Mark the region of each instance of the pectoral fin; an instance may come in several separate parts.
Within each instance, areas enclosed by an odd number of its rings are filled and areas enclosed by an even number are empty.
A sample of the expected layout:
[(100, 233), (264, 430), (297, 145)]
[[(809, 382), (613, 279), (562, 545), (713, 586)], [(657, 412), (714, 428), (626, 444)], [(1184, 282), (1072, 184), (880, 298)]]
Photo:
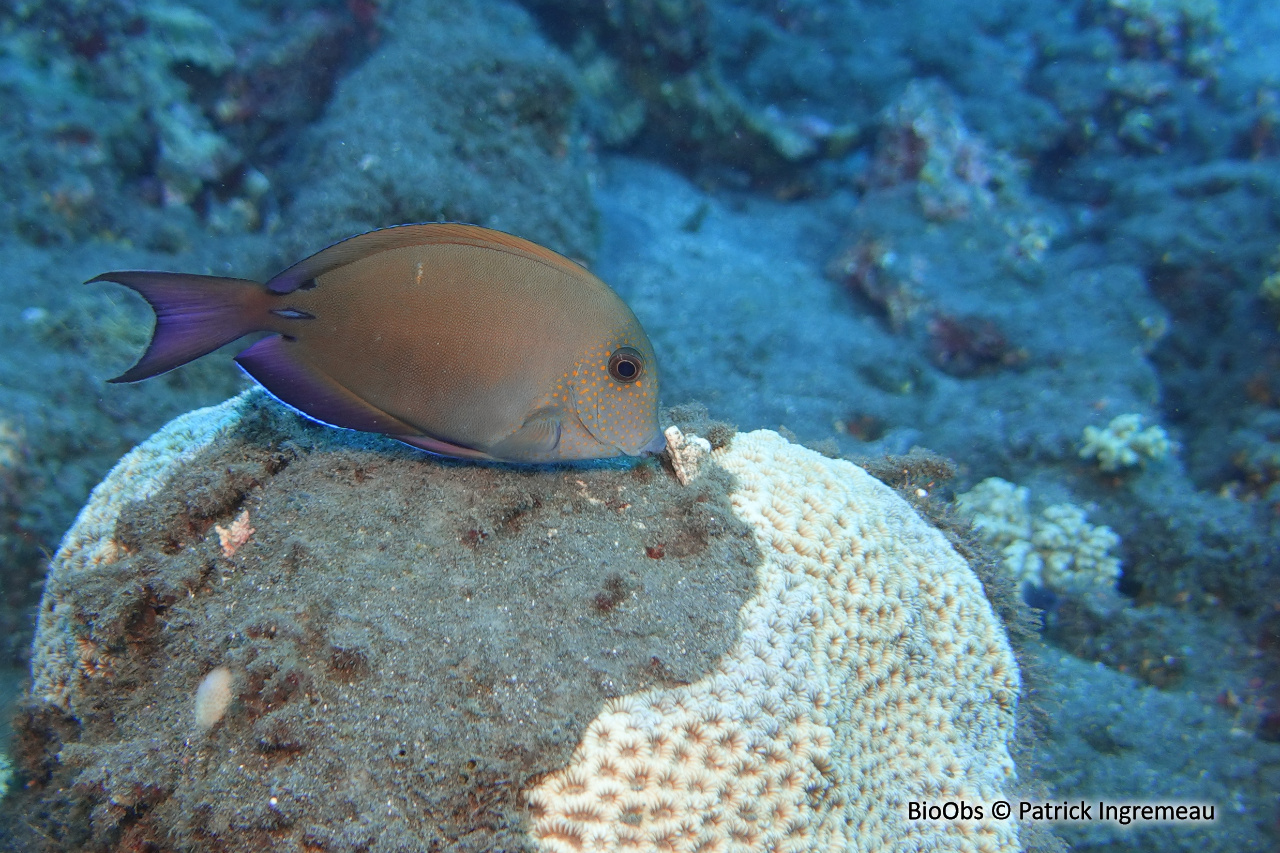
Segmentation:
[(516, 432), (484, 451), (477, 450), (425, 435), (392, 434), (393, 438), (410, 445), (436, 454), (458, 458), (504, 462), (531, 462), (544, 461), (558, 446), (561, 433), (561, 424), (558, 414), (551, 410), (538, 410)]
[(506, 438), (489, 448), (489, 453), (496, 458), (514, 461), (530, 461), (544, 458), (558, 447), (561, 436), (561, 421), (558, 413), (553, 410), (540, 409), (532, 414), (519, 429)]

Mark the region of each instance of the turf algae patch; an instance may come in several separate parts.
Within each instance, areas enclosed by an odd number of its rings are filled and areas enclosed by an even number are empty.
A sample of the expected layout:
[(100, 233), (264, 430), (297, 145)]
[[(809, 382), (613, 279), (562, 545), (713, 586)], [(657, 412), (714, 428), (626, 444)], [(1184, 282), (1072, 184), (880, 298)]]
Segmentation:
[[(608, 698), (697, 681), (732, 643), (739, 609), (752, 592), (759, 551), (727, 500), (729, 476), (718, 469), (683, 490), (654, 463), (620, 467), (522, 469), (460, 465), (404, 450), (391, 443), (314, 427), (254, 394), (238, 405), (233, 427), (170, 473), (157, 493), (119, 507), (107, 559), (80, 567), (75, 581), (51, 574), (48, 629), (66, 632), (75, 657), (46, 665), (38, 684), (66, 679), (60, 703), (36, 687), (19, 724), (20, 754), (32, 784), (12, 806), (37, 815), (50, 850), (524, 850), (529, 827), (523, 791), (564, 764)], [(219, 666), (231, 672), (232, 695), (224, 716), (204, 731), (194, 723), (196, 689)], [(215, 530), (247, 511), (253, 534), (228, 558)]]

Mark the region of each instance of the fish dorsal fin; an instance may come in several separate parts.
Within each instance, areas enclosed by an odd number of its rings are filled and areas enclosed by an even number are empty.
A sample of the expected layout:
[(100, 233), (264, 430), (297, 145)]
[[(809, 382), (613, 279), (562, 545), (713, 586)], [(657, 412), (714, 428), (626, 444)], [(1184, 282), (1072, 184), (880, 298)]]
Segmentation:
[(317, 277), (345, 265), (381, 252), (421, 245), (446, 244), (465, 245), (505, 252), (544, 264), (574, 277), (593, 277), (586, 269), (561, 255), (527, 240), (502, 232), (478, 226), (458, 223), (428, 223), (396, 226), (369, 232), (343, 240), (295, 264), (268, 281), (266, 286), (275, 293), (287, 293), (296, 290)]

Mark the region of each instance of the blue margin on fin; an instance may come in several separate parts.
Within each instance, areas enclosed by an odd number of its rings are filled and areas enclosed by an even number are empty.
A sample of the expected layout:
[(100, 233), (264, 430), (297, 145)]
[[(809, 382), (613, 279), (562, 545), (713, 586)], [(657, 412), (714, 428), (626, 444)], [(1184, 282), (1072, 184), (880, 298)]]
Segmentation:
[(508, 461), (483, 452), (423, 435), (390, 434), (390, 437), (418, 449), (442, 456), (461, 459), (484, 461), (503, 462)]

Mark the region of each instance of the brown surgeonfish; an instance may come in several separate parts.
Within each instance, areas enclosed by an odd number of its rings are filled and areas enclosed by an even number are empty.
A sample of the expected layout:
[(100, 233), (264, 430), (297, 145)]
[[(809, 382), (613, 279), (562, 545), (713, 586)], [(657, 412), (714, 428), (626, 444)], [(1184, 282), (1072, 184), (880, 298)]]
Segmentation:
[(651, 343), (627, 304), (599, 279), (569, 259), (526, 240), (478, 226), (446, 223), (397, 226), (351, 237), (297, 263), (264, 284), (250, 280), (154, 271), (109, 271), (90, 280), (117, 282), (142, 294), (157, 314), (152, 342), (137, 364), (112, 382), (134, 382), (169, 371), (252, 332), (271, 332), (235, 357), (241, 367), (275, 397), (313, 419), (333, 426), (385, 434), (421, 449), (450, 457), (531, 463), (592, 459), (659, 451), (665, 445), (657, 422), (658, 371)]

